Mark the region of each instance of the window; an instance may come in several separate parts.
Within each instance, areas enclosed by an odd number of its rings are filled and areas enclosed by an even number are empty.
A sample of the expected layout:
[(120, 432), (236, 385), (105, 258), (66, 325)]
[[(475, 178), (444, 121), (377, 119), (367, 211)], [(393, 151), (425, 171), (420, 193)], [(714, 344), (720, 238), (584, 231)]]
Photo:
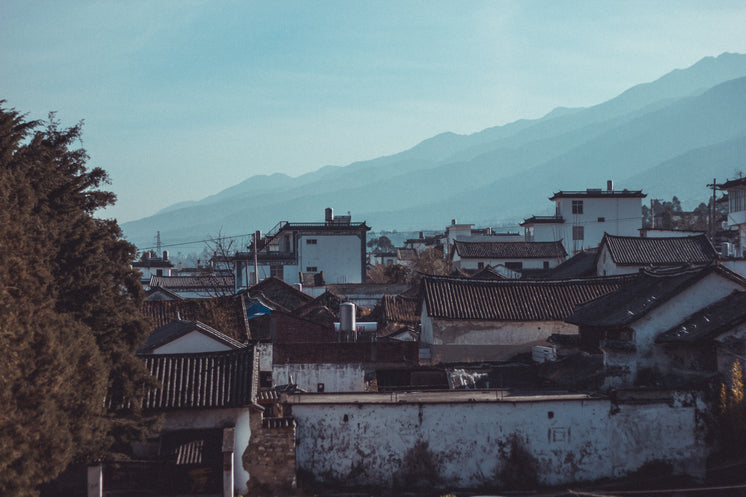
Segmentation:
[(600, 223), (605, 222), (605, 217), (598, 217), (597, 221)]
[(163, 276), (163, 270), (161, 269), (157, 269), (156, 271), (156, 275), (159, 276)]
[(522, 270), (522, 262), (506, 262), (505, 265), (506, 268), (514, 271), (521, 272)]
[(479, 262), (478, 265), (478, 269), (484, 269), (484, 264), (483, 262)]
[(583, 201), (581, 200), (572, 200), (572, 214), (583, 214)]
[(306, 267), (306, 272), (313, 273), (314, 273), (318, 272), (318, 268), (315, 266), (310, 266)]
[(325, 384), (323, 383), (317, 383), (317, 392), (319, 393), (323, 393), (325, 388)]
[(737, 212), (746, 211), (746, 189), (736, 189), (728, 191), (729, 212)]
[(543, 269), (546, 270), (550, 269), (549, 265), (549, 261), (543, 261)]
[(311, 245), (316, 245), (317, 243), (317, 239), (306, 239), (306, 244)]
[(573, 240), (584, 240), (584, 226), (573, 226), (573, 232), (572, 230)]
[(283, 266), (281, 265), (274, 265), (270, 266), (270, 276), (278, 278), (283, 279), (284, 275)]

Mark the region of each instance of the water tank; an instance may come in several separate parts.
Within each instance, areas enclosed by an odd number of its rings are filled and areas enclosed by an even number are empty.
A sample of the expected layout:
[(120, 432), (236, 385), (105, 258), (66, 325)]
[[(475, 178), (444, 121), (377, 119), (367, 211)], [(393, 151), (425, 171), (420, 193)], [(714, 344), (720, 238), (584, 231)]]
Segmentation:
[(344, 332), (345, 331), (356, 331), (356, 316), (355, 309), (356, 307), (354, 303), (346, 302), (340, 304), (340, 330)]
[(732, 254), (732, 244), (728, 242), (723, 242), (721, 245), (721, 257), (725, 258), (726, 257), (730, 257)]
[(334, 219), (333, 209), (329, 207), (325, 209), (325, 221), (328, 223), (332, 222)]

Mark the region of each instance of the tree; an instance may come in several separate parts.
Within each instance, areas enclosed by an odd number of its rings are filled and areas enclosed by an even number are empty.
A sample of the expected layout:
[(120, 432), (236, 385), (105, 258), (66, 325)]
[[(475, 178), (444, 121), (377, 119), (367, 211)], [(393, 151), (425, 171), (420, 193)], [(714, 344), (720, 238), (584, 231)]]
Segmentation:
[(388, 237), (384, 235), (377, 238), (372, 238), (367, 244), (368, 247), (372, 249), (374, 253), (386, 253), (393, 252), (395, 249), (394, 245)]
[(447, 275), (451, 270), (451, 262), (447, 260), (442, 250), (435, 248), (428, 248), (419, 254), (413, 273), (413, 282), (417, 282), (419, 279), (419, 275)]
[[(36, 486), (52, 479), (72, 461), (104, 458), (127, 447), (129, 441), (146, 433), (155, 420), (142, 417), (136, 398), (152, 380), (134, 353), (149, 331), (149, 323), (136, 307), (143, 294), (137, 275), (130, 266), (137, 252), (134, 246), (122, 240), (117, 222), (93, 218), (93, 212), (114, 202), (114, 194), (98, 189), (108, 178), (101, 168), (86, 169), (88, 157), (84, 149), (74, 147), (81, 137), (81, 124), (62, 130), (52, 114), (47, 124), (29, 120), (0, 101), (0, 225), (3, 229), (0, 245), (0, 347), (6, 357), (0, 363), (0, 495), (34, 495)], [(110, 409), (104, 407), (108, 397)]]

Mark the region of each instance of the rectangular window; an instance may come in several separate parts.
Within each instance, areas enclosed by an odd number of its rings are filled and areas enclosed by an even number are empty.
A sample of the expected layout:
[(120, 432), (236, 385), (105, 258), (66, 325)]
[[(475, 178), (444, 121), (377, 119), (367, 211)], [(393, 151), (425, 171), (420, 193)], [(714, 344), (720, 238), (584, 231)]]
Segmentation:
[(306, 244), (311, 245), (316, 245), (317, 243), (317, 239), (306, 239)]
[(584, 240), (584, 226), (573, 226), (573, 240)]
[(506, 268), (514, 271), (521, 272), (522, 270), (522, 262), (506, 262), (505, 265)]
[(318, 268), (315, 266), (310, 266), (306, 267), (306, 272), (313, 273), (314, 273), (318, 272)]
[(605, 222), (605, 217), (598, 217), (597, 221), (600, 223)]
[(583, 201), (581, 200), (572, 200), (572, 214), (583, 214)]
[(478, 269), (484, 269), (484, 264), (483, 262), (479, 262), (478, 265)]
[(550, 269), (549, 265), (549, 261), (543, 261), (543, 269), (546, 270)]

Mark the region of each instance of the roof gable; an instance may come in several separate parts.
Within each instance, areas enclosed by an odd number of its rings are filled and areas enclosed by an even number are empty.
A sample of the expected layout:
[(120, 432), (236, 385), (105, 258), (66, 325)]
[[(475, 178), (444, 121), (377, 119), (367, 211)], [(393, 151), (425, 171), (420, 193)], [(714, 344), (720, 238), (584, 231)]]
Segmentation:
[(712, 245), (705, 235), (678, 237), (661, 237), (649, 238), (617, 236), (606, 233), (601, 243), (601, 247), (606, 246), (613, 261), (616, 265), (651, 266), (666, 266), (700, 264), (708, 264), (717, 259), (717, 253)]
[(149, 353), (169, 343), (179, 339), (191, 333), (196, 332), (210, 339), (231, 349), (245, 348), (245, 344), (233, 339), (217, 330), (198, 321), (190, 321), (176, 320), (154, 330), (148, 337), (145, 344), (138, 352), (141, 353)]
[(680, 324), (660, 334), (655, 340), (659, 343), (693, 343), (710, 340), (741, 324), (746, 323), (746, 292), (736, 291), (728, 296), (712, 304), (690, 316)]
[(248, 294), (253, 297), (260, 296), (264, 297), (277, 304), (291, 311), (314, 300), (313, 297), (303, 292), (294, 286), (276, 277), (271, 277), (265, 279), (257, 284), (248, 289)]
[(703, 268), (663, 272), (642, 271), (632, 283), (594, 301), (579, 307), (565, 320), (576, 325), (595, 327), (609, 327), (613, 328), (626, 326), (639, 319), (654, 309), (709, 275), (715, 273), (737, 282), (746, 288), (746, 281), (734, 274), (718, 266), (714, 265)]
[(527, 242), (523, 241), (509, 242), (483, 241), (464, 241), (454, 240), (454, 250), (462, 258), (518, 259), (535, 258), (565, 258), (567, 254), (563, 246), (561, 241), (551, 242)]
[(199, 321), (213, 328), (218, 329), (233, 339), (241, 342), (247, 340), (249, 331), (245, 308), (242, 296), (223, 296), (204, 299), (187, 299), (175, 301), (160, 300), (144, 301), (140, 306), (141, 311), (149, 317), (154, 325), (154, 329), (164, 326), (175, 320)]
[(435, 318), (504, 321), (542, 321), (563, 320), (570, 315), (576, 306), (612, 292), (629, 283), (635, 276), (624, 276), (570, 280), (479, 280), (428, 276), (422, 278), (423, 301), (427, 309), (428, 316)]

